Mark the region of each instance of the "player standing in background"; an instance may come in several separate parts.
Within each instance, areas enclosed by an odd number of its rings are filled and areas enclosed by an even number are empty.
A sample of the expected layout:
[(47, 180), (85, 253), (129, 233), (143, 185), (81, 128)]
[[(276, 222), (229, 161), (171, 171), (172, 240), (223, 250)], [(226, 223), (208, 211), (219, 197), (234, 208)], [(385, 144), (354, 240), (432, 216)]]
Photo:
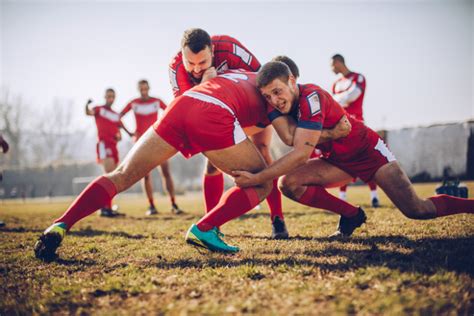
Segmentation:
[[(216, 76), (216, 74), (229, 69), (241, 69), (254, 72), (258, 71), (261, 65), (255, 56), (236, 39), (225, 35), (215, 35), (211, 37), (207, 32), (201, 29), (196, 28), (185, 31), (181, 42), (181, 50), (172, 60), (169, 70), (170, 81), (175, 98), (179, 96), (189, 89)], [(203, 187), (206, 210), (208, 212), (215, 207), (224, 191), (224, 182), (223, 173), (215, 167), (208, 161), (203, 181)], [(286, 239), (289, 235), (283, 218), (281, 195), (277, 187), (277, 178), (273, 182), (273, 189), (266, 199), (270, 209), (272, 225), (272, 239)], [(252, 136), (252, 140), (264, 158), (267, 164), (271, 164), (273, 160), (269, 149), (272, 134), (271, 127), (268, 127), (261, 132)]]
[[(165, 110), (167, 106), (161, 99), (149, 96), (149, 84), (147, 80), (140, 80), (138, 83), (138, 89), (140, 93), (140, 97), (130, 101), (120, 113), (120, 117), (122, 117), (131, 110), (133, 110), (136, 122), (136, 130), (134, 134), (135, 143), (158, 118), (159, 110)], [(163, 187), (165, 187), (169, 195), (172, 207), (171, 210), (172, 213), (179, 214), (183, 212), (176, 203), (175, 198), (175, 192), (173, 180), (170, 173), (169, 163), (166, 161), (160, 165), (163, 182)], [(146, 193), (149, 203), (149, 207), (146, 213), (148, 215), (153, 215), (158, 213), (154, 204), (152, 179), (151, 174), (147, 174), (143, 179), (142, 184), (143, 189)]]
[[(332, 71), (336, 74), (341, 76), (332, 84), (332, 93), (333, 97), (346, 111), (351, 116), (359, 120), (364, 121), (363, 114), (363, 100), (365, 95), (366, 85), (365, 77), (361, 74), (349, 70), (345, 63), (344, 56), (337, 54), (333, 56), (332, 55), (331, 64)], [(370, 190), (371, 203), (374, 208), (379, 207), (379, 198), (377, 192), (377, 184), (373, 181), (369, 181), (368, 183)], [(347, 200), (347, 185), (340, 186), (339, 197), (344, 200)]]
[[(298, 84), (287, 65), (281, 62), (269, 62), (262, 67), (257, 76), (257, 85), (269, 104), (268, 116), (281, 139), (287, 144), (293, 146), (293, 150), (280, 158), (267, 168), (257, 173), (233, 170), (235, 183), (241, 188), (254, 187), (283, 175), (280, 181), (280, 187), (284, 195), (304, 205), (329, 210), (341, 215), (338, 228), (332, 236), (349, 236), (366, 221), (366, 216), (362, 208), (350, 204), (333, 196), (326, 189), (350, 182), (355, 176), (365, 181), (374, 180), (382, 188), (389, 198), (406, 217), (413, 219), (429, 219), (463, 213), (474, 214), (474, 199), (466, 199), (443, 195), (438, 195), (425, 199), (419, 198), (406, 174), (401, 168), (393, 155), (376, 132), (364, 125), (362, 121), (349, 117), (352, 128), (347, 136), (324, 143), (319, 143), (323, 128), (330, 128), (345, 117), (346, 112), (331, 96), (328, 92), (313, 84)], [(316, 146), (322, 150), (323, 158), (309, 159)]]
[[(5, 139), (3, 138), (1, 134), (0, 135), (0, 146), (2, 150), (2, 153), (7, 153), (9, 149), (9, 146)], [(0, 227), (6, 226), (4, 222), (0, 220)], [(0, 181), (2, 181), (2, 174), (0, 169)]]
[[(111, 108), (115, 100), (115, 90), (108, 88), (105, 94), (105, 104), (89, 108), (89, 105), (93, 102), (90, 98), (85, 106), (85, 113), (89, 116), (94, 116), (98, 133), (98, 142), (96, 148), (97, 158), (97, 162), (102, 165), (105, 173), (108, 173), (112, 171), (117, 167), (119, 160), (119, 156), (117, 148), (117, 142), (121, 140), (120, 128), (123, 128), (131, 136), (133, 135), (125, 128), (120, 119), (120, 115)], [(100, 211), (100, 215), (106, 217), (113, 217), (123, 215), (112, 209), (112, 201), (110, 201), (101, 207)]]

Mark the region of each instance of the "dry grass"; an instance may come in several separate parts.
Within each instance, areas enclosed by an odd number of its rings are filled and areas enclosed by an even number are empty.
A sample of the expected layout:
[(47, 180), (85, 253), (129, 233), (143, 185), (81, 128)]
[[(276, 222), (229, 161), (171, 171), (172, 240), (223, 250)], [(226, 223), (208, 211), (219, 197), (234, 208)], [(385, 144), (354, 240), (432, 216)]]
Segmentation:
[[(369, 221), (348, 241), (331, 241), (324, 237), (334, 230), (339, 217), (322, 211), (306, 207), (284, 200), (286, 220), (292, 238), (287, 241), (268, 240), (271, 228), (266, 206), (224, 226), (227, 242), (241, 246), (242, 251), (236, 255), (224, 255), (199, 251), (183, 243), (185, 230), (202, 215), (202, 204), (200, 195), (180, 197), (179, 202), (188, 214), (181, 216), (170, 215), (168, 201), (163, 197), (159, 198), (159, 215), (154, 218), (144, 217), (145, 199), (125, 196), (116, 199), (128, 217), (117, 219), (106, 219), (93, 215), (77, 224), (64, 241), (59, 251), (60, 259), (50, 264), (36, 260), (33, 255), (33, 245), (39, 234), (65, 209), (68, 201), (47, 202), (33, 201), (25, 204), (15, 201), (0, 203), (0, 217), (8, 223), (0, 232), (0, 315), (17, 314), (253, 314), (374, 314), (383, 315), (418, 314), (451, 314), (474, 315), (473, 277), (474, 273), (474, 216), (462, 215), (428, 221), (413, 221), (405, 218), (382, 196), (383, 208), (371, 209), (368, 205), (368, 187), (350, 187), (348, 199), (366, 206)], [(422, 197), (432, 195), (434, 184), (415, 186)], [(474, 183), (469, 183), (471, 195), (474, 190)]]

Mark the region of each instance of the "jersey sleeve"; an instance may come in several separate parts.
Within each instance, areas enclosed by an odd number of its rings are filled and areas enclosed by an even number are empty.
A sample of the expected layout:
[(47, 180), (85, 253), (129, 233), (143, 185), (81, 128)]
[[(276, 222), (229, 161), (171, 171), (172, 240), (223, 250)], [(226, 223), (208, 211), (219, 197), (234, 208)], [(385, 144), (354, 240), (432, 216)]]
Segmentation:
[(120, 117), (124, 116), (126, 114), (132, 109), (132, 105), (133, 101), (130, 102), (124, 107), (120, 113)]
[(267, 116), (268, 120), (271, 122), (275, 119), (283, 115), (282, 113), (273, 107), (267, 102), (266, 104), (266, 108)]
[(158, 99), (160, 108), (163, 110), (166, 110), (167, 106), (168, 106), (162, 99)]
[(92, 108), (91, 111), (92, 111), (94, 116), (98, 115), (100, 111), (101, 106), (100, 108), (100, 106), (96, 106)]
[(231, 56), (229, 58), (229, 69), (242, 69), (253, 72), (257, 72), (260, 69), (261, 65), (257, 58), (243, 45), (239, 41), (232, 37), (228, 37), (231, 47), (229, 47), (229, 51), (231, 52)]
[(321, 108), (323, 99), (321, 99), (317, 91), (312, 91), (305, 97), (300, 98), (300, 113), (299, 118), (297, 124), (297, 128), (301, 128), (315, 130), (322, 130), (323, 126), (324, 118), (324, 113)]
[(175, 97), (179, 96), (194, 86), (194, 85), (185, 69), (182, 59), (181, 52), (175, 56), (169, 67), (169, 78), (173, 93)]

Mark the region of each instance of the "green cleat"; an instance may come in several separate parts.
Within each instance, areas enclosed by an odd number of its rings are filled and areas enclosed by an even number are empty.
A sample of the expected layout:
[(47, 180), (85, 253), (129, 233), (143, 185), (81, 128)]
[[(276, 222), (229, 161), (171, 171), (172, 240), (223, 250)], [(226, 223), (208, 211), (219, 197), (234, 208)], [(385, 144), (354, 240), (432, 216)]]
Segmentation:
[(54, 260), (57, 256), (56, 251), (65, 235), (67, 230), (66, 224), (61, 222), (60, 223), (56, 223), (47, 228), (37, 241), (35, 245), (34, 250), (36, 258), (46, 261), (50, 261)]
[(227, 245), (220, 237), (224, 235), (215, 227), (207, 232), (200, 231), (196, 224), (193, 224), (189, 229), (186, 235), (185, 241), (189, 244), (191, 244), (196, 246), (205, 248), (212, 251), (218, 252), (231, 253), (235, 253), (239, 251), (239, 247), (231, 246)]

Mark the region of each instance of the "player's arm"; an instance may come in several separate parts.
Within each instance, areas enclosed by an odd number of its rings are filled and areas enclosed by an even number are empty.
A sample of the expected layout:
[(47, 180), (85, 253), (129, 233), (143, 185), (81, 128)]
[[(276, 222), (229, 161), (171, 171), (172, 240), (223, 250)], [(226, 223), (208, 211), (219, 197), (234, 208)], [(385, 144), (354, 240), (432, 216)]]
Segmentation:
[(181, 63), (177, 66), (171, 65), (169, 69), (169, 78), (171, 86), (173, 91), (174, 97), (178, 97), (188, 90), (192, 88), (194, 85), (186, 71), (183, 64)]
[(134, 133), (133, 133), (124, 125), (122, 121), (120, 121), (120, 128), (121, 128), (131, 137), (135, 136), (134, 135)]
[(119, 114), (120, 114), (120, 117), (122, 117), (128, 113), (132, 108), (132, 102), (129, 102), (121, 111)]
[(292, 170), (305, 164), (310, 157), (321, 135), (321, 130), (308, 129), (299, 127), (295, 129), (294, 146), (291, 151), (273, 163), (267, 168), (260, 172), (255, 174), (245, 171), (234, 171), (233, 174), (236, 185), (243, 187), (255, 186), (276, 178), (288, 173)]
[(87, 103), (86, 101), (85, 110), (85, 114), (89, 116), (94, 116), (95, 114), (94, 110), (89, 108), (89, 106), (93, 101), (90, 99), (88, 99)]
[[(365, 84), (365, 79), (361, 76), (363, 75), (359, 75), (357, 80), (353, 80), (350, 85), (348, 89), (340, 93), (335, 94), (333, 97), (338, 103), (344, 107), (346, 107), (351, 103), (355, 101), (363, 93)], [(360, 81), (362, 82), (357, 82)]]
[(292, 117), (287, 115), (282, 115), (272, 120), (272, 125), (282, 142), (289, 146), (293, 146), (293, 141), (296, 129), (296, 123)]
[(336, 125), (331, 129), (323, 129), (320, 137), (318, 143), (319, 144), (332, 140), (333, 140), (348, 136), (351, 131), (352, 127), (352, 126), (348, 119), (346, 115), (343, 115)]
[(6, 140), (1, 136), (3, 135), (0, 135), (0, 146), (2, 149), (3, 153), (7, 153), (9, 149), (9, 145)]

